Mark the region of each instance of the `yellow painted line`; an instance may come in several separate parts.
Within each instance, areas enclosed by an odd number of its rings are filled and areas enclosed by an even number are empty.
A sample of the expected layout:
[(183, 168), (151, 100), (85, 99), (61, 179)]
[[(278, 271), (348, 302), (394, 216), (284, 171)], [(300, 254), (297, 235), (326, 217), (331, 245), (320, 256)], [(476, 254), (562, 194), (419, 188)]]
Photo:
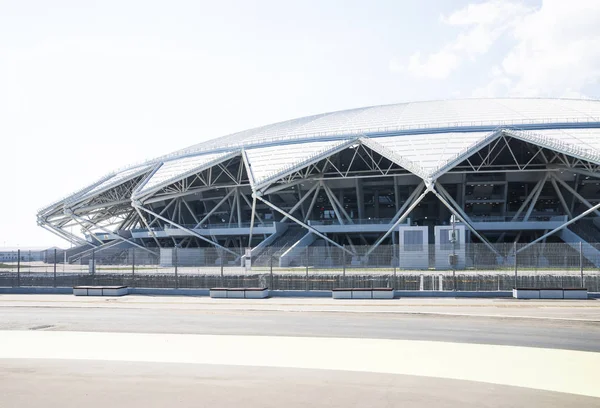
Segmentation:
[(600, 363), (600, 353), (552, 349), (440, 342), (374, 339), (329, 338), (263, 336), (228, 336), (177, 334), (145, 334), (35, 331), (0, 331), (0, 358), (96, 360), (276, 367), (336, 370), (412, 375), (473, 381), (600, 397), (596, 374)]

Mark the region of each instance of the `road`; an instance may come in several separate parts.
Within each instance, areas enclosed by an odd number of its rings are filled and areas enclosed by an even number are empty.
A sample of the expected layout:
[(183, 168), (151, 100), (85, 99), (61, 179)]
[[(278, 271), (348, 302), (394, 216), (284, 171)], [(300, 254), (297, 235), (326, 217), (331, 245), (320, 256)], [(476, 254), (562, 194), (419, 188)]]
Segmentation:
[(530, 406), (535, 407), (600, 407), (600, 390), (597, 386), (597, 368), (600, 364), (600, 301), (567, 302), (528, 302), (487, 299), (458, 299), (333, 302), (327, 299), (270, 299), (266, 301), (217, 301), (205, 298), (128, 297), (83, 299), (70, 296), (10, 296), (0, 296), (0, 393), (3, 407), (105, 407), (232, 406), (263, 407), (287, 406), (480, 407)]
[(518, 319), (470, 316), (454, 316), (430, 314), (396, 314), (325, 312), (295, 312), (227, 310), (182, 309), (130, 308), (79, 308), (73, 306), (56, 308), (30, 307), (0, 308), (0, 330), (33, 330), (197, 334), (252, 335), (319, 337), (337, 337), (420, 340), (553, 348), (600, 352), (600, 323), (543, 319), (537, 320), (533, 325), (530, 319)]

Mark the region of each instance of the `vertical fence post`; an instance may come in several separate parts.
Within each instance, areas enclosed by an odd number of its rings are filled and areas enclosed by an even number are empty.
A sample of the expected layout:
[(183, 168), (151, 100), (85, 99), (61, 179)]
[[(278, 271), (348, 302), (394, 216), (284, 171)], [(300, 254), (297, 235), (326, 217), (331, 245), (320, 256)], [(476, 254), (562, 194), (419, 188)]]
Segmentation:
[(309, 258), (308, 245), (306, 248), (306, 258), (305, 277), (305, 290), (308, 291), (309, 289), (309, 285), (308, 268)]
[(220, 253), (220, 272), (221, 286), (224, 286), (224, 253), (223, 249), (219, 249)]
[(174, 246), (174, 263), (175, 267), (174, 271), (175, 277), (175, 289), (178, 289), (178, 255), (177, 246)]
[(132, 284), (135, 288), (135, 248), (132, 248)]
[(580, 240), (579, 247), (579, 263), (581, 279), (581, 287), (584, 288), (585, 286), (584, 274), (583, 267), (583, 252), (582, 243)]
[(513, 244), (514, 256), (514, 288), (517, 288), (518, 270), (517, 251), (517, 245), (516, 240)]
[(92, 249), (92, 254), (91, 267), (92, 268), (88, 267), (90, 269), (90, 273), (92, 276), (92, 285), (93, 285), (97, 284), (97, 280), (95, 274), (96, 269), (95, 266), (95, 249)]
[(346, 253), (345, 249), (346, 247), (344, 243), (342, 253), (342, 259), (343, 275), (343, 279), (345, 283), (346, 267)]
[(271, 253), (270, 258), (270, 289), (273, 290), (274, 290), (273, 284), (274, 285), (273, 267), (273, 256)]
[(17, 252), (17, 287), (20, 287), (21, 283), (20, 278), (20, 260), (21, 258), (20, 253), (20, 249), (18, 249)]
[(398, 278), (396, 274), (396, 269), (401, 267), (400, 266), (400, 240), (398, 240), (398, 244), (394, 245), (393, 243), (392, 246), (392, 253), (396, 252), (396, 247), (398, 247), (398, 254), (396, 260), (396, 262), (394, 262), (394, 281), (392, 285), (393, 290), (394, 289), (398, 289)]
[(57, 250), (58, 249), (54, 248), (54, 253), (53, 272), (53, 287), (57, 287), (56, 286), (57, 275), (56, 277), (57, 270), (56, 272), (57, 264)]
[(399, 244), (395, 245), (392, 242), (392, 250), (393, 268), (393, 272), (394, 280), (395, 282), (396, 274), (396, 270), (399, 263), (399, 253), (398, 254), (398, 257), (396, 257), (396, 247), (397, 245), (398, 247), (398, 252), (399, 252)]

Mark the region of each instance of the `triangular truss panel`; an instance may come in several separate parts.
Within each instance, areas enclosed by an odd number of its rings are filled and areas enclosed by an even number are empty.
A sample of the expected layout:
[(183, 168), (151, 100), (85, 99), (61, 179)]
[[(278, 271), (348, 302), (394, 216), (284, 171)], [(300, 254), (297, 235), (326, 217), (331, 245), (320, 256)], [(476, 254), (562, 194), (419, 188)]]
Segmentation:
[(149, 172), (153, 166), (147, 165), (137, 167), (119, 172), (113, 176), (77, 197), (77, 201), (82, 201), (98, 195), (119, 185), (142, 175)]
[(234, 156), (239, 154), (239, 150), (234, 152), (217, 153), (197, 155), (166, 161), (135, 191), (134, 196), (139, 197), (147, 195), (165, 186), (220, 163)]
[(250, 168), (251, 182), (256, 189), (284, 176), (286, 174), (304, 167), (311, 163), (333, 154), (341, 149), (345, 148), (350, 142), (346, 140), (338, 141), (324, 141), (296, 144), (276, 145), (245, 150), (245, 152)]
[(596, 164), (600, 164), (600, 129), (558, 129), (529, 131), (515, 130), (512, 129), (503, 131), (506, 135), (567, 155)]
[(491, 132), (455, 132), (453, 133), (446, 133), (407, 135), (374, 138), (363, 140), (366, 145), (413, 173), (424, 179), (435, 178), (441, 170), (449, 167), (460, 157), (479, 147), (482, 142), (487, 142)]

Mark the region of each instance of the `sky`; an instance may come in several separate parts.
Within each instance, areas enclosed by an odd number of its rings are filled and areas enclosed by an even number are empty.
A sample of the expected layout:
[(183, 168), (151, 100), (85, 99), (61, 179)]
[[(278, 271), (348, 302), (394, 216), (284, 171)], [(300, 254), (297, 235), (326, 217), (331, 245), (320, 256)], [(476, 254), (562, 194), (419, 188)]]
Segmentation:
[(36, 225), (36, 210), (119, 168), (230, 133), (283, 120), (326, 112), (365, 106), (421, 100), (484, 97), (561, 97), (598, 99), (600, 94), (600, 0), (479, 1), (447, 0), (294, 1), (147, 1), (60, 1), (0, 0), (0, 205), (0, 246), (66, 246), (70, 245)]

